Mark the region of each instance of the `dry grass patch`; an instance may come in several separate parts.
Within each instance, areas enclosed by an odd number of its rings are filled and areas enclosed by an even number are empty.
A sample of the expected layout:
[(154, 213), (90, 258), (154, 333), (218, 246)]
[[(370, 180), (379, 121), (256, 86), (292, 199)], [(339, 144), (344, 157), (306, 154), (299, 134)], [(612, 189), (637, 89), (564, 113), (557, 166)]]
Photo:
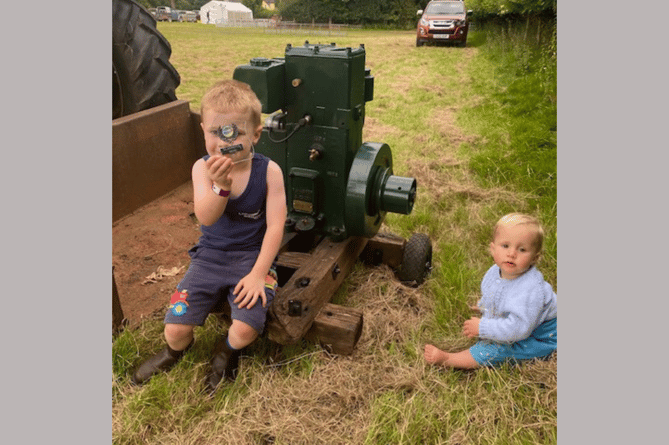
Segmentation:
[(415, 337), (415, 331), (433, 310), (433, 298), (425, 292), (426, 286), (418, 288), (409, 288), (398, 282), (392, 270), (388, 266), (383, 265), (373, 268), (361, 268), (351, 273), (349, 288), (349, 294), (346, 304), (363, 309), (364, 322), (362, 335), (356, 347), (353, 357), (363, 358), (374, 352), (389, 348), (393, 345), (410, 343)]
[(474, 135), (467, 134), (458, 127), (455, 122), (455, 116), (460, 107), (456, 106), (451, 106), (449, 107), (435, 109), (431, 121), (432, 125), (440, 136), (443, 138), (445, 143), (450, 147), (458, 148), (460, 144), (467, 143), (472, 145), (476, 144), (478, 137)]
[(383, 141), (390, 137), (399, 137), (401, 134), (401, 130), (394, 126), (382, 122), (377, 118), (365, 116), (365, 124), (363, 128), (363, 141), (376, 142)]
[(484, 188), (476, 184), (475, 178), (471, 177), (464, 166), (464, 162), (448, 155), (444, 154), (434, 159), (429, 159), (425, 157), (417, 157), (407, 160), (407, 171), (409, 175), (416, 178), (422, 190), (426, 190), (426, 198), (433, 202), (439, 202), (450, 197), (466, 198), (469, 207), (473, 209), (494, 202), (504, 201), (520, 206), (527, 197), (521, 196), (516, 192), (508, 191), (501, 187), (493, 188)]

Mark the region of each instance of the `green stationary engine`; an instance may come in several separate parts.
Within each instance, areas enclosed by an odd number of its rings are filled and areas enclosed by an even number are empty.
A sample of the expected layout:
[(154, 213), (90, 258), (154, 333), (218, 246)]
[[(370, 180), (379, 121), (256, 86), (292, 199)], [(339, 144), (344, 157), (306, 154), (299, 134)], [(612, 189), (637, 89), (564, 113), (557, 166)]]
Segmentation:
[(365, 67), (365, 48), (337, 47), (334, 43), (325, 45), (305, 43), (302, 47), (287, 45), (284, 58), (253, 58), (248, 65), (237, 66), (233, 75), (235, 79), (249, 84), (262, 103), (263, 113), (270, 114), (265, 123), (262, 136), (255, 149), (278, 163), (284, 172), (288, 209), (287, 230), (325, 234), (337, 240), (352, 236), (372, 237), (376, 234), (387, 212), (409, 214), (412, 210), (416, 194), (416, 179), (393, 175), (392, 155), (388, 144), (362, 141), (366, 102), (372, 100), (374, 79)]

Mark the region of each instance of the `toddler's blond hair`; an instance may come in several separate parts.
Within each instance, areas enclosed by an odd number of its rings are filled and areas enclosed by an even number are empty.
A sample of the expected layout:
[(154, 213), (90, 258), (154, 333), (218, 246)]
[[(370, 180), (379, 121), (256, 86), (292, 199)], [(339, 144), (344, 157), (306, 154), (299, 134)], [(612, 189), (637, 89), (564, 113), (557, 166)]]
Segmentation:
[(515, 226), (521, 224), (531, 225), (535, 232), (534, 246), (537, 252), (537, 258), (539, 258), (542, 252), (544, 236), (544, 231), (542, 226), (538, 219), (530, 215), (519, 213), (510, 213), (505, 215), (498, 220), (493, 229), (492, 238), (495, 239), (499, 226)]
[(247, 113), (250, 117), (253, 128), (258, 127), (261, 123), (261, 117), (262, 107), (261, 103), (253, 91), (248, 84), (232, 79), (227, 79), (214, 84), (204, 95), (201, 102), (201, 109), (200, 113), (202, 117), (205, 110), (211, 110), (220, 113), (234, 112)]

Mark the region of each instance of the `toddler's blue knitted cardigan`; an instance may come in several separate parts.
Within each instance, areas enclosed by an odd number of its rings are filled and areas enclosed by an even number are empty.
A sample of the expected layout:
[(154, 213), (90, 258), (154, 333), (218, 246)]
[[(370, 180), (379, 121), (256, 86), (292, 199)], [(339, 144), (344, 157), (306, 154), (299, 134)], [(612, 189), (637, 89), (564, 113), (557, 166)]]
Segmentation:
[(557, 317), (557, 296), (550, 284), (545, 281), (542, 274), (533, 266), (520, 276), (512, 280), (501, 279), (500, 268), (494, 264), (486, 273), (481, 284), (481, 298), (477, 306), (483, 311), (479, 327), (479, 338), (509, 344), (527, 338), (543, 322)]

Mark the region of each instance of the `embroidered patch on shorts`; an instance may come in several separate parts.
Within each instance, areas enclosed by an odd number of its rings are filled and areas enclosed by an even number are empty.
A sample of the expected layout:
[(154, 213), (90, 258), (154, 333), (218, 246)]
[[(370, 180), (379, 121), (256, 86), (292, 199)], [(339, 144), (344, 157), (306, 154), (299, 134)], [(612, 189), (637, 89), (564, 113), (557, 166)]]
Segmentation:
[(171, 298), (170, 303), (169, 309), (171, 309), (172, 314), (176, 316), (180, 316), (184, 315), (187, 311), (188, 305), (187, 299), (188, 295), (188, 291), (185, 289), (181, 291), (177, 289)]
[(265, 287), (269, 289), (275, 290), (278, 286), (278, 281), (277, 283), (278, 277), (276, 272), (274, 269), (270, 269), (270, 270), (265, 278)]
[(171, 310), (172, 314), (176, 316), (180, 316), (184, 315), (187, 311), (187, 305), (183, 302), (179, 302), (171, 306)]

